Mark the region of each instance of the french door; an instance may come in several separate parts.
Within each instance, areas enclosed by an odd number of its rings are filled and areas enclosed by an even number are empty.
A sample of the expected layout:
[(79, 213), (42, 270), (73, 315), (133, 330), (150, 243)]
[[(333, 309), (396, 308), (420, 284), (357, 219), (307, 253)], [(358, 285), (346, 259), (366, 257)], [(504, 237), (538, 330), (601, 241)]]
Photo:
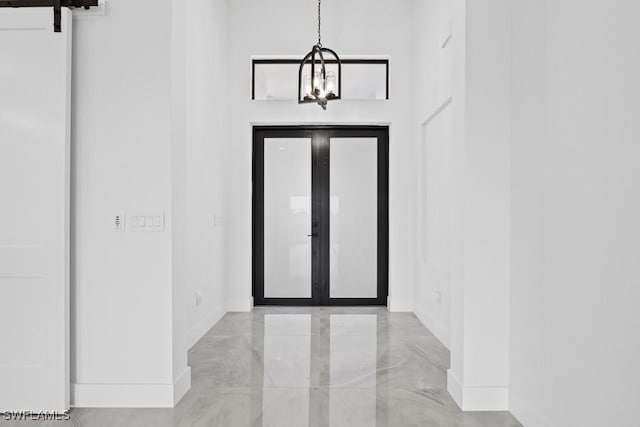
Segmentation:
[(302, 127), (254, 127), (253, 136), (253, 294), (255, 305), (386, 305), (388, 293), (388, 127), (306, 126)]

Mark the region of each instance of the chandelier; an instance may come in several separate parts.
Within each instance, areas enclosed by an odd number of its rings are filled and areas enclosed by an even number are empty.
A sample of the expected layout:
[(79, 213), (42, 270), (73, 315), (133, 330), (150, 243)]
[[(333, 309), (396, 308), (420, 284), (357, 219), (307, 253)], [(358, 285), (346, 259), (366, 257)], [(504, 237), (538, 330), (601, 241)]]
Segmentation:
[[(317, 103), (326, 111), (327, 101), (340, 100), (341, 90), (341, 62), (336, 52), (330, 49), (323, 47), (321, 41), (321, 0), (318, 0), (318, 42), (304, 58), (301, 63), (299, 68), (298, 95), (298, 103)], [(326, 69), (329, 66), (331, 70)]]

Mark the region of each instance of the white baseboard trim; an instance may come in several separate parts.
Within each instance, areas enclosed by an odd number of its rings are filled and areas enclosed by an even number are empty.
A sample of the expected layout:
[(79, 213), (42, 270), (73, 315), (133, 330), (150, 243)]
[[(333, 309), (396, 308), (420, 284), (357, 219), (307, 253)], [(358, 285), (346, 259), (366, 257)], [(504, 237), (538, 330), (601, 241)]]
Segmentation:
[(191, 386), (191, 372), (188, 366), (176, 379), (175, 383), (165, 384), (113, 384), (79, 383), (72, 384), (71, 393), (71, 406), (78, 408), (172, 408), (181, 399)]
[(212, 312), (194, 326), (190, 330), (187, 335), (187, 348), (189, 349), (196, 343), (226, 314), (226, 312), (222, 306), (219, 306), (214, 308)]
[(413, 307), (412, 307), (407, 304), (403, 304), (399, 303), (395, 300), (390, 297), (388, 297), (387, 302), (387, 307), (388, 311), (393, 312), (411, 312), (413, 311)]
[(191, 369), (188, 365), (179, 376), (174, 380), (173, 389), (173, 407), (184, 397), (191, 387)]
[(511, 393), (509, 399), (509, 410), (516, 419), (524, 426), (547, 427), (552, 427), (553, 425), (550, 421), (536, 410), (519, 398)]
[(453, 399), (460, 408), (462, 408), (462, 399), (463, 401), (462, 392), (462, 387), (461, 383), (457, 377), (452, 371), (451, 369), (447, 369), (447, 390)]
[(228, 300), (227, 303), (227, 312), (251, 312), (253, 309), (253, 299), (254, 298), (250, 297), (246, 299), (242, 299)]
[(466, 411), (507, 411), (509, 406), (508, 395), (508, 387), (504, 386), (464, 386), (451, 369), (447, 369), (447, 390), (461, 410)]
[(429, 315), (427, 311), (419, 310), (415, 310), (414, 313), (419, 320), (434, 334), (447, 349), (450, 349), (450, 329), (444, 326), (442, 322)]

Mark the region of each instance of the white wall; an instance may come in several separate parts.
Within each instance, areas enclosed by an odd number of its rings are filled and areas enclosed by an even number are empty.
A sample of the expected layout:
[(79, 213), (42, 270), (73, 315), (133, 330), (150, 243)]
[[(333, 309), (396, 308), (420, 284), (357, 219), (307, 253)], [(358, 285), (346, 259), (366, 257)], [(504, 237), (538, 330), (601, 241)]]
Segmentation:
[[(224, 230), (225, 155), (228, 99), (227, 94), (227, 13), (225, 0), (195, 0), (188, 3), (187, 64), (186, 88), (187, 94), (186, 117), (187, 130), (185, 187), (181, 189), (183, 205), (186, 209), (185, 228), (186, 245), (182, 254), (173, 253), (176, 257), (183, 256), (185, 262), (182, 283), (186, 289), (186, 302), (188, 309), (187, 343), (190, 348), (226, 312), (224, 278), (225, 263)], [(198, 291), (202, 296), (202, 303), (196, 306), (196, 295)], [(174, 204), (180, 199), (176, 196)]]
[(415, 278), (415, 178), (416, 167), (415, 146), (410, 126), (412, 92), (411, 43), (411, 16), (413, 1), (407, 0), (393, 2), (356, 0), (348, 1), (330, 0), (323, 2), (323, 44), (343, 55), (390, 55), (391, 101), (343, 101), (329, 104), (327, 112), (315, 105), (300, 106), (294, 101), (250, 101), (250, 56), (255, 55), (305, 55), (317, 40), (316, 27), (317, 3), (294, 0), (235, 0), (228, 3), (229, 19), (229, 121), (226, 224), (227, 232), (226, 246), (228, 265), (226, 277), (228, 310), (250, 310), (251, 292), (251, 124), (363, 123), (368, 124), (390, 124), (390, 268), (389, 277), (391, 310), (413, 310), (413, 285)]
[(451, 349), (451, 368), (448, 373), (448, 390), (463, 410), (505, 410), (508, 404), (508, 299), (509, 277), (509, 84), (508, 15), (505, 0), (479, 2), (463, 0), (450, 1), (424, 0), (415, 2), (414, 23), (417, 91), (414, 103), (413, 137), (420, 142), (420, 172), (416, 177), (423, 181), (418, 196), (422, 203), (416, 229), (423, 235), (415, 294), (415, 314)]
[[(190, 367), (187, 367), (187, 350), (189, 346), (187, 341), (188, 321), (188, 308), (186, 278), (188, 267), (187, 263), (188, 255), (187, 234), (189, 226), (185, 198), (186, 189), (188, 137), (187, 126), (188, 110), (187, 78), (188, 66), (188, 9), (178, 0), (171, 0), (171, 85), (170, 89), (171, 103), (171, 196), (172, 208), (171, 247), (172, 251), (171, 280), (171, 302), (172, 334), (171, 339), (173, 380), (181, 383), (181, 390), (174, 390), (174, 395), (178, 394), (182, 395), (190, 386)], [(180, 381), (179, 375), (185, 379)]]
[[(345, 54), (392, 55), (391, 102), (340, 102), (325, 113), (315, 106), (300, 107), (295, 103), (256, 103), (249, 101), (249, 59), (252, 54), (304, 54), (315, 40), (315, 6), (294, 2), (267, 5), (257, 2), (233, 2), (227, 11), (225, 1), (195, 1), (184, 9), (174, 2), (127, 5), (111, 0), (106, 15), (79, 19), (75, 40), (74, 89), (74, 306), (73, 363), (74, 403), (79, 406), (153, 406), (169, 404), (176, 389), (187, 387), (186, 349), (223, 315), (227, 308), (249, 310), (251, 286), (251, 123), (391, 123), (391, 250), (390, 277), (392, 309), (411, 310), (415, 243), (413, 230), (415, 203), (410, 191), (414, 169), (413, 143), (408, 128), (410, 101), (410, 26), (403, 25), (410, 15), (411, 1), (367, 9), (364, 2), (350, 4), (328, 3), (325, 8), (325, 43)], [(165, 212), (167, 226), (164, 233), (115, 233), (111, 227), (111, 214), (118, 212)], [(284, 28), (294, 22), (307, 41), (295, 41)], [(370, 9), (370, 19), (355, 24), (346, 18)], [(385, 25), (400, 29), (391, 37), (374, 29)], [(226, 62), (227, 40), (234, 40), (230, 62)], [(272, 12), (285, 6), (294, 11), (286, 16)], [(138, 25), (141, 15), (151, 22), (141, 32)], [(202, 293), (202, 305), (195, 306), (195, 292)], [(262, 21), (266, 13), (283, 22)], [(222, 287), (227, 263), (229, 272), (226, 289)], [(227, 73), (233, 77), (227, 85)]]
[(640, 342), (637, 338), (637, 303), (640, 299), (640, 203), (637, 196), (640, 179), (640, 129), (637, 124), (640, 60), (638, 47), (640, 4), (630, 0), (607, 2), (569, 0), (532, 2), (524, 0), (512, 2), (512, 206), (511, 365), (510, 409), (528, 427), (546, 426), (581, 427), (637, 425), (637, 401), (640, 394)]
[(458, 190), (460, 196), (454, 206), (462, 253), (457, 279), (453, 279), (452, 311), (454, 316), (451, 345), (452, 356), (448, 387), (464, 410), (506, 410), (508, 402), (509, 290), (510, 235), (509, 210), (509, 111), (509, 0), (486, 0), (482, 2), (467, 0), (454, 19), (464, 22), (464, 40), (454, 31), (454, 46), (464, 57), (463, 75), (454, 79), (454, 125), (454, 142), (461, 157), (456, 160), (463, 167), (454, 172), (462, 182)]
[[(138, 1), (110, 0), (106, 16), (76, 18), (74, 37), (72, 144), (72, 228), (73, 263), (72, 268), (72, 360), (73, 404), (80, 406), (170, 406), (174, 399), (174, 380), (186, 371), (185, 364), (178, 373), (173, 366), (172, 269), (172, 194), (171, 190), (172, 168), (172, 21), (170, 1)], [(133, 232), (113, 232), (110, 215), (117, 211), (134, 212), (165, 212), (167, 230), (157, 233)], [(189, 377), (181, 376), (182, 388)]]
[(412, 131), (414, 139), (418, 144), (416, 153), (420, 160), (418, 173), (414, 179), (419, 181), (417, 198), (419, 205), (416, 230), (418, 235), (417, 276), (415, 286), (415, 301), (414, 312), (425, 325), (448, 347), (450, 342), (451, 320), (452, 230), (453, 175), (451, 162), (452, 126), (452, 95), (453, 53), (452, 24), (453, 14), (451, 1), (446, 0), (416, 0), (413, 15), (414, 84), (416, 89), (414, 94)]
[[(452, 306), (451, 335), (452, 367), (449, 377), (449, 389), (463, 409), (498, 409), (506, 406), (508, 389), (509, 409), (527, 426), (578, 426), (633, 425), (633, 406), (640, 392), (639, 340), (634, 340), (632, 327), (640, 279), (637, 223), (640, 205), (633, 197), (638, 180), (638, 127), (634, 125), (640, 85), (636, 84), (640, 58), (634, 42), (639, 38), (633, 19), (640, 10), (636, 2), (521, 1), (507, 2), (501, 0), (481, 2), (453, 0), (453, 106), (452, 170), (455, 176), (452, 221)], [(420, 94), (415, 105), (414, 131), (444, 95), (429, 86), (434, 79), (447, 88), (434, 42), (446, 16), (438, 1), (416, 1), (416, 50), (426, 56), (416, 64), (417, 74), (427, 73), (424, 86), (416, 79)], [(429, 276), (429, 266), (420, 265), (416, 293), (416, 314), (437, 332), (438, 309), (430, 306), (438, 281)]]
[[(172, 2), (110, 0), (108, 15), (77, 20), (74, 40), (73, 159), (72, 377), (76, 405), (171, 405), (186, 371), (184, 350), (227, 310), (249, 310), (251, 287), (251, 123), (390, 123), (390, 294), (392, 310), (414, 310), (435, 331), (452, 350), (451, 391), (464, 409), (501, 409), (509, 386), (509, 408), (527, 425), (582, 426), (629, 425), (640, 378), (637, 343), (630, 334), (640, 278), (637, 219), (640, 207), (633, 197), (639, 173), (636, 116), (638, 58), (634, 20), (640, 6), (629, 0), (608, 3), (571, 0), (549, 2), (505, 1), (326, 1), (323, 5), (323, 43), (345, 55), (391, 55), (391, 101), (341, 101), (325, 112), (315, 105), (299, 106), (294, 101), (250, 102), (250, 55), (303, 55), (315, 41), (315, 3), (289, 0), (212, 2), (199, 0), (172, 17)], [(442, 309), (434, 305), (434, 291), (448, 283), (429, 280), (429, 266), (418, 265), (418, 157), (419, 125), (451, 92), (452, 100), (451, 168), (453, 172), (450, 247), (451, 319), (449, 327), (445, 292)], [(163, 233), (114, 233), (110, 221), (113, 211), (166, 212), (168, 229)], [(438, 49), (449, 13), (453, 18), (451, 84), (448, 90), (447, 58)], [(213, 215), (224, 216), (224, 227), (214, 227)], [(196, 291), (203, 292), (203, 305), (194, 307)], [(423, 51), (417, 66), (411, 55)]]

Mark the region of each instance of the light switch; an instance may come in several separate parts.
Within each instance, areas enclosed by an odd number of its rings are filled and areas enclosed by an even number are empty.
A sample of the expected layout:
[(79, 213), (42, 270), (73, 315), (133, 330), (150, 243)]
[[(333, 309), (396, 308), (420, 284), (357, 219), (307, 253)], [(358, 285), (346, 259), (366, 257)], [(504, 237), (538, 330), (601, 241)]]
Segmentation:
[(118, 212), (113, 214), (112, 219), (112, 226), (114, 231), (123, 232), (124, 230), (124, 212)]

